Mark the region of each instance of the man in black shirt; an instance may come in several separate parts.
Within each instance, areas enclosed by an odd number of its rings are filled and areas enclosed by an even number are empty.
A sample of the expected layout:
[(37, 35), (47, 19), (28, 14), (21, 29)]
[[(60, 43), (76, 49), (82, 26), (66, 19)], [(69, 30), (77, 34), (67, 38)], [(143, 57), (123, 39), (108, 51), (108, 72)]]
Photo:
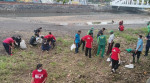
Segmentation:
[(31, 44), (29, 45), (36, 46), (37, 45), (36, 41), (36, 37), (34, 36), (32, 36), (29, 42)]
[(146, 37), (147, 42), (146, 47), (145, 55), (143, 56), (148, 56), (148, 52), (150, 47), (150, 32)]
[(35, 36), (39, 37), (40, 35), (40, 33), (42, 29), (42, 27), (39, 28), (35, 30), (34, 29), (35, 35)]
[(97, 38), (101, 35), (99, 34), (104, 34), (104, 31), (107, 29), (104, 28), (98, 32), (97, 37)]

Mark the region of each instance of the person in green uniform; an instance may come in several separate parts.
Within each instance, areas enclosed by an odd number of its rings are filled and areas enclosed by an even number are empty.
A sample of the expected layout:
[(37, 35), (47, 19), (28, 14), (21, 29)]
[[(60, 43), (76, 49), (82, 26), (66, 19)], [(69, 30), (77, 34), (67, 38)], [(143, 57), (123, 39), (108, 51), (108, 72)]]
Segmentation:
[(147, 23), (148, 33), (150, 33), (150, 22)]
[(94, 27), (93, 27), (88, 31), (87, 35), (89, 35), (89, 33), (92, 34), (92, 38), (93, 37), (93, 33)]
[(104, 33), (100, 33), (100, 36), (99, 36), (97, 41), (98, 45), (97, 55), (95, 56), (99, 56), (100, 52), (101, 48), (102, 50), (101, 56), (103, 59), (105, 50), (106, 42), (106, 36), (102, 34)]

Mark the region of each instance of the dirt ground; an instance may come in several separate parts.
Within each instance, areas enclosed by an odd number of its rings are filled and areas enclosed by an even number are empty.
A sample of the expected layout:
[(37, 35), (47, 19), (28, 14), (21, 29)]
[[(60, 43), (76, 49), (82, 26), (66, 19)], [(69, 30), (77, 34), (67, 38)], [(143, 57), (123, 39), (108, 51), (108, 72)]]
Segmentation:
[[(8, 71), (15, 71), (8, 74), (10, 76), (0, 76), (3, 83), (29, 83), (31, 78), (31, 72), (34, 70), (37, 63), (41, 63), (44, 64), (44, 68), (48, 71), (49, 77), (47, 83), (145, 83), (150, 75), (148, 69), (144, 69), (144, 67), (142, 71), (142, 65), (136, 64), (136, 69), (125, 69), (122, 65), (117, 74), (113, 75), (110, 72), (109, 63), (106, 62), (107, 56), (103, 59), (99, 57), (98, 59), (94, 54), (92, 59), (88, 59), (88, 58), (84, 56), (84, 52), (80, 52), (80, 53), (76, 55), (69, 50), (70, 46), (73, 42), (74, 35), (78, 30), (82, 30), (81, 37), (87, 34), (87, 31), (93, 26), (95, 31), (94, 35), (96, 35), (98, 30), (104, 27), (107, 28), (106, 32), (107, 36), (110, 30), (114, 30), (116, 31), (118, 27), (118, 23), (120, 20), (124, 20), (124, 24), (125, 28), (130, 30), (131, 27), (134, 30), (138, 30), (145, 27), (147, 22), (150, 21), (150, 15), (143, 13), (135, 14), (137, 13), (130, 13), (126, 12), (120, 13), (121, 12), (116, 13), (112, 13), (102, 12), (103, 13), (75, 14), (48, 14), (50, 13), (44, 14), (40, 13), (35, 16), (32, 14), (0, 14), (0, 42), (2, 42), (5, 38), (10, 37), (14, 35), (21, 35), (24, 40), (28, 43), (29, 39), (33, 34), (34, 29), (39, 27), (43, 27), (42, 34), (45, 35), (50, 31), (55, 35), (58, 40), (58, 47), (53, 50), (51, 50), (49, 54), (45, 53), (41, 53), (40, 46), (36, 47), (37, 48), (32, 48), (28, 46), (28, 50), (19, 50), (15, 49), (14, 51), (15, 55), (12, 57), (5, 57), (6, 54), (3, 48), (2, 43), (0, 43), (0, 55), (3, 55), (0, 60), (3, 61), (3, 57), (10, 58), (5, 60), (12, 65), (9, 67), (5, 67), (9, 69)], [(123, 37), (116, 37), (116, 42), (124, 42), (125, 44), (123, 50), (128, 46), (133, 48), (133, 44), (137, 45), (135, 42), (131, 43), (126, 43), (126, 40), (119, 40)], [(110, 22), (114, 20), (116, 24), (87, 25), (86, 22)], [(124, 55), (128, 57), (123, 56), (125, 61), (124, 65), (129, 64), (132, 57), (124, 52)], [(146, 61), (149, 60), (142, 56), (142, 61), (141, 63), (146, 65), (146, 68), (150, 68), (149, 65)], [(132, 31), (126, 31), (125, 34), (132, 34)], [(69, 24), (63, 26), (59, 24), (65, 24)], [(148, 74), (143, 74), (144, 71)], [(77, 23), (83, 23), (80, 25)], [(143, 80), (139, 80), (139, 78), (142, 79)], [(145, 33), (140, 33), (143, 34)], [(134, 36), (136, 35), (131, 35)], [(4, 70), (6, 69), (1, 69)]]

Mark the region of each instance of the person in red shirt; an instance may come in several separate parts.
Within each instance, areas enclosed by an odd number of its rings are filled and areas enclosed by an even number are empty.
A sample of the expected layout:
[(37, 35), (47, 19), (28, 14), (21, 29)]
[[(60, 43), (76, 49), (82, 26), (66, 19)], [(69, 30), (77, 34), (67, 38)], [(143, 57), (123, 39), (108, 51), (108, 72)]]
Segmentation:
[(85, 37), (87, 36), (85, 36), (81, 38), (81, 42), (80, 45), (82, 45), (82, 51), (84, 51), (85, 43)]
[(9, 37), (11, 38), (7, 38), (3, 41), (3, 45), (5, 49), (9, 56), (10, 54), (12, 57), (12, 53), (11, 48), (15, 47), (14, 46), (15, 40), (14, 42), (15, 38), (16, 37)]
[(50, 41), (50, 43), (53, 47), (52, 48), (56, 47), (55, 46), (56, 39), (54, 35), (50, 32), (48, 33), (50, 34), (43, 37), (46, 38), (49, 43)]
[(119, 26), (119, 31), (124, 31), (124, 26), (122, 25)]
[(36, 70), (35, 69), (32, 73), (32, 78), (31, 83), (46, 83), (47, 77), (47, 71), (42, 68), (42, 64), (38, 64)]
[(120, 44), (118, 43), (116, 43), (114, 49), (113, 47), (111, 56), (112, 62), (112, 72), (116, 72), (116, 69), (118, 69), (120, 61), (120, 48), (119, 50)]
[(89, 33), (89, 35), (86, 35), (84, 38), (84, 39), (86, 42), (86, 47), (85, 56), (88, 56), (88, 50), (89, 52), (89, 58), (91, 58), (91, 50), (93, 41), (92, 34), (93, 33)]

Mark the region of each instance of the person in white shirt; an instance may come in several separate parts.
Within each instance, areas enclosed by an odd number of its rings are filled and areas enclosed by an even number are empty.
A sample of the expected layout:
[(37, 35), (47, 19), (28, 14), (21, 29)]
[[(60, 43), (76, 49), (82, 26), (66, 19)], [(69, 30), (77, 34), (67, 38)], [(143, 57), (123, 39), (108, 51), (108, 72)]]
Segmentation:
[(111, 29), (110, 34), (108, 41), (109, 44), (108, 45), (107, 55), (109, 55), (111, 53), (114, 42), (113, 39), (114, 41), (114, 30), (113, 32)]

